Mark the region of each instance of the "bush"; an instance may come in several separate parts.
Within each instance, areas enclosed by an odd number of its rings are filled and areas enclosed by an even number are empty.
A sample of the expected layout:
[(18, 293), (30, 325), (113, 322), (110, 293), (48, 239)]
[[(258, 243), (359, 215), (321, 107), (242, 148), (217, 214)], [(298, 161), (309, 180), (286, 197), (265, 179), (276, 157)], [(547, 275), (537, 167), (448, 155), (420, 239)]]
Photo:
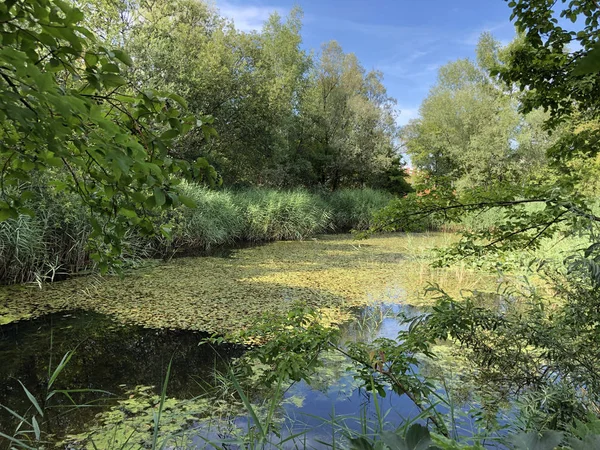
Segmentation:
[(367, 189), (345, 189), (333, 192), (326, 196), (325, 200), (329, 206), (332, 212), (332, 226), (336, 231), (363, 230), (369, 229), (373, 222), (373, 215), (388, 204), (393, 197), (392, 195), (384, 191), (380, 191), (366, 188)]

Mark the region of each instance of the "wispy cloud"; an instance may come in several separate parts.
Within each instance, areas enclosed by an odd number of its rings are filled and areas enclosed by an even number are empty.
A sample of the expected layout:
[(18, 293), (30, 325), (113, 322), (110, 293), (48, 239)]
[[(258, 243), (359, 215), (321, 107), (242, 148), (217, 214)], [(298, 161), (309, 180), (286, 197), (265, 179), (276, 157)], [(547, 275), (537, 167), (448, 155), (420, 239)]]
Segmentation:
[(226, 1), (218, 1), (217, 5), (222, 15), (231, 19), (238, 30), (246, 32), (259, 31), (262, 27), (264, 23), (272, 13), (276, 12), (285, 16), (285, 8), (274, 6), (251, 5), (245, 4), (238, 4)]
[(416, 119), (419, 115), (419, 111), (418, 107), (401, 107), (399, 113), (396, 118), (396, 124), (399, 126), (403, 126), (407, 124), (411, 119)]
[(377, 23), (361, 22), (335, 17), (324, 17), (312, 15), (305, 15), (305, 22), (328, 31), (338, 31), (356, 33), (379, 39), (392, 39), (392, 42), (397, 42), (398, 39), (403, 39), (400, 42), (413, 38), (424, 37), (430, 33), (422, 27), (391, 25)]
[(384, 62), (374, 65), (377, 69), (382, 71), (385, 75), (406, 80), (418, 80), (435, 78), (435, 75), (442, 63), (413, 64), (415, 62), (408, 57), (406, 58), (391, 62)]
[(489, 32), (493, 34), (502, 34), (503, 36), (509, 33), (514, 33), (514, 27), (509, 21), (504, 20), (494, 23), (487, 23), (480, 26), (468, 33), (464, 36), (458, 39), (457, 38), (457, 42), (463, 45), (470, 46), (476, 46), (482, 33)]

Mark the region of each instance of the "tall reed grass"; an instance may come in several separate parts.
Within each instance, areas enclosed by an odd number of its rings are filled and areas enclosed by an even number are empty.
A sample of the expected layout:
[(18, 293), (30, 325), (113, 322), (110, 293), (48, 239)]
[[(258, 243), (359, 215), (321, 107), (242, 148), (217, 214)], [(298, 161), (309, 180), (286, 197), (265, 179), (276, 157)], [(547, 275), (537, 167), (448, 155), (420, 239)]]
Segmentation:
[(22, 215), (15, 219), (0, 221), (0, 283), (16, 283), (30, 281), (52, 281), (73, 272), (82, 270), (90, 264), (86, 247), (91, 228), (88, 214), (83, 205), (67, 195), (53, 196), (42, 192), (32, 205), (35, 212), (34, 216)]
[[(242, 191), (216, 190), (184, 182), (181, 186), (182, 193), (196, 202), (197, 208), (178, 207), (155, 218), (158, 223), (171, 225), (172, 239), (144, 238), (133, 231), (126, 236), (126, 261), (135, 263), (138, 259), (158, 254), (164, 255), (187, 250), (206, 250), (216, 246), (233, 244), (237, 242), (262, 242), (278, 240), (302, 240), (320, 233), (337, 232), (369, 228), (374, 212), (386, 205), (392, 196), (387, 193), (370, 189), (350, 189), (320, 194), (301, 189), (283, 191), (271, 189), (253, 189)], [(91, 230), (89, 212), (75, 196), (42, 194), (31, 204), (36, 213), (34, 217), (23, 216), (0, 223), (0, 283), (7, 284), (34, 281), (50, 281), (92, 267), (86, 247)]]
[(331, 214), (328, 207), (319, 196), (303, 190), (287, 191), (263, 190), (250, 190), (236, 194), (235, 199), (245, 220), (243, 238), (250, 242), (279, 240), (300, 240), (319, 233), (325, 232), (330, 224)]
[(326, 196), (325, 199), (331, 211), (332, 217), (332, 225), (335, 230), (343, 232), (351, 230), (367, 230), (373, 223), (373, 214), (386, 206), (394, 197), (387, 192), (366, 188), (364, 189), (343, 189), (332, 193)]

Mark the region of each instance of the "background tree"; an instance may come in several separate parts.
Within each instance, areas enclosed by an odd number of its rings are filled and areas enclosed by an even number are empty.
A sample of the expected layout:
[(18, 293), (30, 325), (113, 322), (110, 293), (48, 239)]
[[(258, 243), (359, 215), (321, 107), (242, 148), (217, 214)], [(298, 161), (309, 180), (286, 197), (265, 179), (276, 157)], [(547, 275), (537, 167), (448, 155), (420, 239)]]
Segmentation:
[(461, 190), (498, 183), (521, 183), (546, 167), (546, 152), (552, 141), (543, 125), (543, 112), (533, 111), (527, 115), (521, 115), (518, 111), (518, 97), (502, 83), (488, 75), (489, 68), (501, 63), (503, 52), (498, 42), (488, 34), (482, 34), (477, 49), (477, 62), (459, 60), (448, 64), (440, 69), (437, 83), (432, 89), (420, 108), (420, 118), (412, 120), (402, 131), (403, 143), (416, 169), (440, 183), (443, 179), (457, 189)]

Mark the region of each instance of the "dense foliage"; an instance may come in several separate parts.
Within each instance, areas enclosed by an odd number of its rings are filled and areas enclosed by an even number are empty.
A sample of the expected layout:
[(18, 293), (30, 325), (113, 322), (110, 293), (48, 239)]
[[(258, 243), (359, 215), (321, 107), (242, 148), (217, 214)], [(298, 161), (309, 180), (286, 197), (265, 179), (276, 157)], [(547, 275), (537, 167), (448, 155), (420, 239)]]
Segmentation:
[[(178, 142), (175, 153), (190, 161), (202, 155), (215, 167), (227, 185), (288, 187), (318, 185), (334, 190), (339, 187), (378, 186), (386, 187), (395, 170), (402, 168), (398, 155), (397, 129), (394, 118), (394, 100), (387, 95), (380, 72), (364, 70), (355, 55), (345, 53), (336, 41), (324, 44), (319, 54), (312, 55), (301, 49), (301, 11), (296, 7), (285, 19), (273, 13), (260, 32), (246, 33), (238, 30), (210, 4), (191, 0), (114, 2), (103, 0), (82, 3), (88, 14), (88, 25), (109, 40), (122, 45), (131, 56), (133, 63), (128, 73), (139, 85), (176, 92), (186, 99), (193, 114), (212, 114), (218, 136), (206, 142), (201, 133), (192, 132)], [(401, 178), (394, 181), (405, 192), (407, 187)]]
[[(30, 204), (39, 201), (40, 191), (75, 193), (91, 212), (93, 258), (106, 268), (105, 256), (121, 254), (121, 240), (129, 227), (134, 225), (147, 234), (154, 231), (153, 223), (146, 217), (145, 209), (176, 205), (185, 200), (179, 197), (175, 185), (180, 177), (201, 177), (210, 182), (214, 177), (214, 172), (203, 158), (192, 164), (172, 158), (167, 149), (174, 139), (197, 125), (193, 119), (183, 114), (184, 100), (177, 95), (139, 89), (122, 76), (131, 59), (125, 52), (104, 47), (84, 25), (82, 12), (64, 2), (40, 1), (4, 1), (0, 7), (1, 22), (0, 81), (0, 160), (2, 164), (1, 183), (0, 219), (18, 219), (20, 214), (34, 214)], [(208, 129), (199, 122), (199, 129)]]
[[(506, 47), (489, 52), (491, 41), (485, 36), (479, 44), (478, 65), (463, 60), (441, 69), (439, 82), (421, 108), (422, 116), (404, 130), (405, 144), (420, 169), (424, 185), (417, 193), (395, 201), (378, 216), (376, 229), (406, 229), (416, 222), (433, 219), (447, 223), (470, 224), (457, 244), (439, 254), (438, 264), (448, 264), (460, 257), (483, 267), (491, 258), (499, 268), (508, 255), (535, 249), (552, 238), (579, 237), (585, 246), (572, 247), (564, 261), (532, 260), (529, 266), (534, 276), (543, 276), (555, 295), (547, 299), (533, 285), (506, 287), (490, 293), (472, 292), (457, 298), (440, 291), (433, 313), (414, 322), (404, 342), (420, 341), (426, 354), (437, 341), (448, 339), (463, 345), (475, 367), (477, 384), (518, 399), (520, 414), (517, 426), (527, 430), (560, 430), (566, 433), (545, 434), (543, 448), (553, 448), (561, 444), (570, 448), (592, 448), (597, 436), (586, 436), (584, 442), (572, 437), (585, 422), (596, 420), (600, 391), (593, 361), (598, 361), (598, 286), (600, 282), (597, 201), (596, 195), (599, 110), (597, 93), (600, 69), (598, 20), (600, 16), (596, 1), (509, 1), (519, 36)], [(397, 364), (412, 358), (400, 346), (392, 345)], [(473, 224), (481, 214), (492, 214), (496, 221), (483, 226)], [(458, 105), (447, 115), (436, 103), (440, 97), (444, 105)], [(487, 123), (474, 121), (479, 116), (488, 117)], [(488, 157), (495, 163), (482, 167)]]
[[(98, 264), (101, 269), (154, 254), (169, 257), (181, 250), (195, 250), (242, 241), (294, 240), (331, 230), (407, 231), (452, 225), (463, 234), (461, 241), (437, 254), (440, 267), (462, 259), (479, 268), (505, 270), (504, 261), (535, 258), (523, 271), (544, 280), (545, 292), (532, 283), (453, 295), (436, 285), (433, 311), (410, 321), (397, 337), (340, 346), (324, 321), (326, 313), (290, 314), (285, 321), (254, 329), (263, 345), (252, 352), (265, 367), (266, 385), (309, 378), (321, 351), (330, 347), (354, 361), (357, 377), (368, 391), (408, 397), (435, 433), (419, 425), (389, 434), (380, 426), (377, 434), (347, 440), (352, 448), (477, 448), (479, 443), (458, 444), (453, 412), (442, 414), (438, 406), (446, 378), (429, 375), (426, 370), (442, 343), (457, 346), (466, 354), (470, 368), (460, 376), (480, 394), (477, 416), (488, 434), (507, 426), (513, 437), (503, 440), (516, 448), (589, 448), (599, 445), (600, 380), (596, 367), (600, 354), (600, 245), (597, 194), (600, 190), (600, 10), (596, 0), (509, 0), (518, 36), (505, 47), (485, 33), (480, 39), (475, 60), (458, 60), (440, 68), (437, 82), (420, 108), (420, 116), (398, 131), (395, 120), (395, 100), (388, 96), (379, 71), (368, 71), (336, 42), (325, 43), (316, 56), (301, 49), (301, 11), (295, 8), (286, 20), (274, 14), (259, 32), (241, 33), (210, 4), (193, 0), (114, 1), (8, 0), (0, 5), (0, 282), (43, 281)], [(185, 288), (172, 281), (167, 288), (180, 291), (173, 312), (156, 315), (165, 297), (158, 288), (142, 296), (146, 307), (124, 305), (116, 292), (128, 286), (135, 295), (159, 280), (107, 281), (98, 309), (117, 315), (136, 313), (144, 324), (194, 328), (192, 309), (204, 312), (189, 300), (186, 274), (211, 281), (216, 264), (199, 277), (193, 268), (173, 265)], [(310, 273), (267, 269), (279, 266), (271, 260), (252, 270), (245, 266), (241, 282), (257, 281), (253, 309), (289, 307), (290, 294), (311, 298)], [(331, 284), (316, 279), (316, 286), (330, 286), (311, 306), (330, 300), (336, 306), (365, 293), (355, 283), (369, 278), (368, 267), (381, 267), (405, 257), (407, 252), (372, 257), (352, 273), (340, 255), (351, 251), (330, 245), (324, 256)], [(213, 291), (229, 291), (211, 300), (193, 292), (211, 311), (202, 319), (221, 331), (230, 298), (251, 304), (226, 270)], [(564, 261), (541, 260), (531, 253), (550, 239), (575, 237), (586, 245), (571, 249)], [(39, 442), (42, 408), (23, 385), (34, 410), (30, 420), (10, 411)], [(399, 149), (402, 144), (415, 167), (416, 193), (407, 185)], [(156, 415), (144, 407), (144, 422), (153, 421), (153, 448), (165, 399), (166, 380)], [(509, 398), (517, 412), (506, 425), (497, 420), (498, 405)], [(263, 443), (267, 435), (240, 388), (238, 396), (253, 415)], [(250, 320), (242, 308), (235, 327)], [(50, 375), (46, 401), (57, 375)], [(57, 309), (68, 301), (58, 292)]]
[[(366, 72), (354, 55), (346, 53), (334, 42), (325, 45), (317, 58), (300, 49), (301, 12), (295, 8), (285, 21), (274, 13), (260, 33), (242, 33), (207, 3), (187, 0), (115, 2), (102, 0), (70, 3), (50, 0), (4, 2), (0, 7), (2, 49), (0, 65), (0, 165), (0, 222), (0, 249), (3, 281), (54, 279), (57, 271), (69, 273), (96, 265), (105, 271), (135, 257), (151, 255), (156, 239), (176, 248), (186, 243), (201, 247), (243, 239), (254, 241), (277, 238), (298, 238), (331, 228), (318, 196), (274, 194), (244, 194), (246, 225), (238, 214), (226, 226), (219, 222), (225, 213), (205, 198), (231, 195), (226, 193), (197, 193), (181, 183), (185, 179), (213, 187), (224, 182), (227, 187), (307, 188), (324, 191), (347, 187), (374, 187), (401, 194), (409, 190), (398, 148), (394, 101), (386, 95), (380, 72)], [(346, 222), (337, 229), (349, 230), (354, 222), (363, 229), (368, 223), (370, 212)], [(182, 212), (183, 206), (200, 209), (197, 213)], [(176, 218), (196, 218), (182, 225)], [(174, 226), (178, 232), (174, 245), (171, 231)], [(302, 215), (291, 216), (304, 207)]]

